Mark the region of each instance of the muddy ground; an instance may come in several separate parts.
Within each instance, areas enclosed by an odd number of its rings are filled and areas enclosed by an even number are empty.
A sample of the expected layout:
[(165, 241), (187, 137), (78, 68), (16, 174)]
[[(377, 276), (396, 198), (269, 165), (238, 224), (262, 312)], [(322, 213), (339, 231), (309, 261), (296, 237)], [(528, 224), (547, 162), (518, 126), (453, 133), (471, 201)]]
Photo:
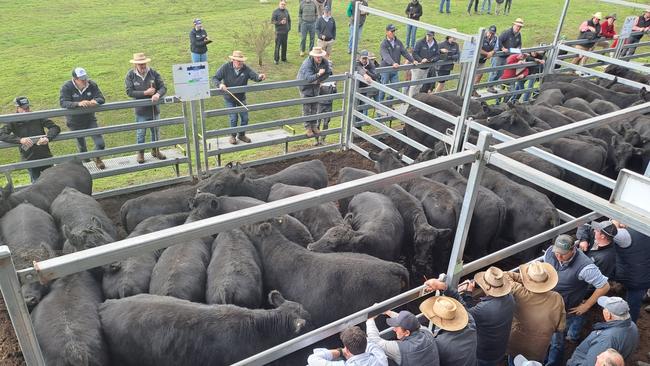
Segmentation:
[[(330, 152), (259, 166), (254, 168), (255, 172), (262, 174), (272, 174), (297, 162), (314, 159), (319, 159), (323, 161), (328, 169), (330, 184), (334, 184), (339, 170), (343, 167), (354, 167), (364, 169), (373, 170), (373, 163), (354, 152)], [(0, 298), (0, 337), (0, 366), (16, 366), (25, 364), (3, 301)], [(643, 311), (638, 323), (641, 339), (639, 349), (628, 361), (627, 365), (636, 365), (637, 360), (649, 362), (650, 342), (650, 314)], [(126, 200), (143, 194), (143, 192), (99, 200), (105, 211), (120, 228), (119, 209)], [(601, 309), (596, 305), (589, 313), (589, 322), (584, 331), (584, 336), (588, 335), (592, 323), (602, 320)], [(569, 357), (576, 345), (568, 344), (566, 355)]]

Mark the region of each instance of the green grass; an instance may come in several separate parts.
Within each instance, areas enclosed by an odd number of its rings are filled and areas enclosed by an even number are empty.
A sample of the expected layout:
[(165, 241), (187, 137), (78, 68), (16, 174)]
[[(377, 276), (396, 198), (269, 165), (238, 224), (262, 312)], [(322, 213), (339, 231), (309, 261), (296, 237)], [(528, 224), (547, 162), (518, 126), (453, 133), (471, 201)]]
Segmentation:
[[(257, 66), (251, 45), (237, 40), (248, 20), (267, 21), (278, 3), (272, 1), (263, 5), (256, 0), (225, 1), (221, 0), (174, 1), (170, 0), (132, 2), (123, 0), (115, 0), (109, 3), (92, 0), (84, 0), (75, 3), (63, 0), (40, 1), (28, 0), (19, 3), (3, 2), (0, 47), (0, 113), (13, 113), (13, 97), (26, 94), (31, 100), (34, 110), (58, 107), (58, 91), (74, 67), (83, 66), (100, 86), (108, 102), (125, 100), (124, 77), (130, 66), (128, 61), (134, 52), (144, 52), (153, 59), (151, 66), (161, 72), (173, 95), (171, 64), (189, 62), (188, 35), (193, 17), (201, 17), (213, 42), (209, 47), (209, 63), (212, 74), (234, 49), (240, 49), (249, 56), (249, 64), (258, 71), (266, 73), (271, 81), (294, 79), (302, 59), (299, 55), (298, 14), (298, 0), (290, 0), (288, 7), (293, 18), (293, 29), (289, 37), (289, 63), (276, 66), (272, 62), (273, 45), (266, 50), (264, 66)], [(525, 47), (552, 40), (564, 1), (514, 0), (511, 14), (507, 16), (486, 15), (470, 16), (465, 12), (467, 0), (452, 0), (452, 15), (442, 15), (437, 12), (438, 1), (424, 0), (422, 21), (468, 33), (476, 33), (478, 28), (496, 24), (500, 32), (509, 27), (513, 18), (522, 17), (527, 25), (522, 32)], [(625, 17), (640, 12), (595, 1), (573, 0), (568, 14), (564, 33), (570, 38), (575, 37), (578, 24), (596, 11), (617, 13), (619, 29)], [(345, 72), (349, 66), (349, 56), (346, 52), (348, 32), (346, 12), (348, 0), (334, 0), (333, 14), (338, 26), (338, 39), (334, 46), (333, 59), (336, 73)], [(172, 168), (167, 168), (99, 180), (95, 186), (98, 191), (172, 176)], [(374, 16), (368, 16), (360, 46), (377, 53), (387, 20)], [(261, 122), (300, 115), (300, 106), (251, 113), (251, 123)], [(248, 94), (249, 104), (298, 97), (296, 88)], [(101, 126), (133, 122), (132, 110), (104, 112), (98, 116)], [(408, 0), (370, 0), (370, 6), (402, 15)], [(108, 148), (133, 143), (134, 132), (105, 135)], [(281, 147), (228, 155), (227, 160), (248, 159), (281, 152)], [(53, 142), (52, 149), (55, 155), (74, 153), (76, 149), (72, 141)], [(19, 160), (17, 149), (2, 149), (0, 165)], [(212, 118), (207, 124), (210, 129), (228, 126), (227, 117)], [(180, 105), (164, 107), (162, 117), (180, 116)], [(182, 126), (162, 129), (164, 137), (182, 136)], [(223, 103), (220, 97), (207, 102), (209, 108), (221, 108)], [(13, 179), (19, 184), (27, 182), (27, 174), (16, 172)], [(404, 39), (406, 26), (398, 25), (398, 38)], [(55, 119), (60, 126), (65, 126), (63, 119)]]

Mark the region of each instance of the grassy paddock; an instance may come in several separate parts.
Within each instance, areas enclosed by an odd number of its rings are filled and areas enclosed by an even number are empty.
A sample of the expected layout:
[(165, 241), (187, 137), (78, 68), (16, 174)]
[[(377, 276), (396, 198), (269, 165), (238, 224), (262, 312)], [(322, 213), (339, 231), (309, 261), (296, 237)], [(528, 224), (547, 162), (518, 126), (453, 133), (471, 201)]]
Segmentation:
[[(144, 52), (153, 59), (151, 66), (161, 72), (172, 94), (171, 64), (190, 62), (188, 35), (195, 17), (201, 17), (210, 38), (215, 40), (209, 47), (208, 58), (212, 75), (234, 49), (240, 49), (249, 56), (249, 64), (258, 71), (266, 73), (271, 81), (294, 79), (302, 59), (299, 55), (298, 0), (289, 0), (288, 6), (293, 22), (289, 40), (288, 64), (274, 65), (272, 61), (273, 45), (266, 50), (263, 67), (258, 66), (250, 44), (238, 41), (236, 35), (242, 33), (248, 20), (267, 21), (278, 4), (274, 1), (264, 4), (256, 0), (224, 1), (197, 0), (190, 2), (169, 0), (133, 2), (116, 0), (109, 3), (87, 0), (75, 4), (62, 0), (42, 1), (28, 0), (18, 3), (5, 2), (2, 7), (2, 21), (0, 25), (0, 68), (4, 71), (0, 76), (0, 113), (13, 113), (13, 97), (26, 94), (31, 100), (34, 110), (58, 107), (58, 91), (74, 67), (82, 65), (99, 85), (108, 101), (127, 100), (124, 87), (124, 76), (131, 66), (128, 61), (134, 52)], [(552, 41), (564, 0), (543, 1), (514, 0), (511, 15), (466, 15), (467, 0), (452, 0), (452, 15), (438, 14), (438, 1), (423, 0), (424, 15), (422, 21), (468, 33), (476, 32), (480, 28), (495, 24), (500, 32), (510, 26), (513, 18), (522, 17), (526, 25), (522, 33), (525, 47)], [(576, 37), (578, 24), (595, 12), (618, 13), (618, 29), (626, 16), (641, 12), (594, 1), (573, 0), (567, 18), (564, 32), (569, 38)], [(336, 74), (349, 69), (350, 58), (347, 52), (348, 26), (346, 14), (348, 0), (334, 0), (333, 13), (338, 29), (333, 58)], [(172, 176), (172, 167), (99, 180), (96, 185), (98, 191)], [(387, 20), (369, 15), (359, 47), (378, 53)], [(250, 123), (266, 121), (300, 115), (300, 106), (251, 113)], [(296, 88), (248, 94), (249, 103), (255, 103), (299, 97)], [(98, 116), (100, 125), (114, 125), (133, 121), (132, 110), (104, 112)], [(370, 6), (402, 15), (408, 0), (370, 0)], [(108, 148), (133, 143), (135, 132), (105, 135)], [(228, 155), (228, 160), (247, 159), (281, 152), (281, 147)], [(52, 150), (56, 155), (73, 153), (77, 150), (72, 140), (52, 143)], [(19, 160), (17, 149), (2, 149), (0, 165)], [(209, 130), (228, 126), (227, 116), (208, 120)], [(163, 137), (182, 136), (182, 126), (163, 128)], [(162, 117), (172, 117), (181, 114), (180, 105), (163, 108)], [(27, 173), (16, 172), (13, 179), (19, 184), (28, 182)], [(222, 98), (214, 98), (206, 103), (211, 108), (223, 108)], [(398, 25), (397, 38), (405, 38), (405, 25)], [(338, 127), (340, 119), (335, 117), (330, 126)], [(61, 117), (55, 120), (61, 127), (66, 124)], [(418, 38), (425, 34), (421, 29)]]

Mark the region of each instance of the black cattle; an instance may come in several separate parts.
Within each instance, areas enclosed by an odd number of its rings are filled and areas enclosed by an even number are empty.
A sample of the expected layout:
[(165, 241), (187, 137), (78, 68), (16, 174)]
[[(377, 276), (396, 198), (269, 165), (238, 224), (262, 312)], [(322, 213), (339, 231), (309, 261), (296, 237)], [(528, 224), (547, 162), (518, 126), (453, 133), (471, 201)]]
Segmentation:
[(610, 64), (605, 69), (606, 73), (634, 81), (644, 84), (650, 84), (650, 78), (649, 76), (622, 66)]
[(608, 165), (603, 173), (613, 178), (615, 178), (620, 170), (627, 167), (630, 160), (640, 156), (643, 154), (643, 149), (637, 148), (626, 142), (624, 138), (621, 136), (609, 126), (606, 125), (595, 128), (590, 131), (593, 137), (598, 138), (606, 142), (607, 156)]
[(590, 103), (590, 105), (591, 109), (596, 113), (599, 115), (614, 112), (621, 109), (618, 106), (608, 101), (604, 100), (595, 100)]
[[(604, 99), (615, 104), (616, 105), (621, 108), (626, 108), (639, 101), (646, 101), (650, 100), (650, 96), (647, 92), (645, 87), (641, 89), (635, 94), (621, 93), (581, 79), (575, 79), (572, 83), (584, 88), (588, 88), (592, 91), (602, 96), (596, 99)], [(589, 100), (590, 103), (592, 100)]]
[(52, 203), (51, 208), (52, 215), (61, 229), (64, 237), (75, 250), (81, 250), (106, 244), (115, 241), (118, 237), (118, 232), (112, 221), (108, 217), (98, 202), (92, 197), (86, 194), (80, 192), (73, 188), (66, 187)]
[[(105, 267), (103, 272), (102, 285), (105, 298), (121, 298), (135, 295), (141, 293), (147, 293), (149, 290), (152, 271), (160, 255), (160, 251), (154, 251), (131, 257), (113, 263)], [(128, 237), (130, 238), (169, 228), (183, 224), (186, 220), (189, 214), (187, 213), (177, 213), (175, 214), (159, 215), (146, 219), (138, 224)]]
[[(410, 104), (405, 115), (423, 124), (444, 134), (448, 128), (453, 128), (452, 124), (438, 117), (420, 109)], [(440, 96), (434, 94), (420, 93), (415, 96), (415, 99), (455, 116), (460, 115), (461, 110), (459, 106)], [(428, 147), (433, 147), (437, 139), (413, 126), (406, 124), (404, 128), (404, 133), (410, 138)]]
[(17, 205), (24, 202), (28, 202), (41, 209), (49, 212), (52, 203), (62, 190), (66, 187), (74, 188), (85, 194), (92, 194), (92, 177), (86, 168), (77, 160), (66, 162), (44, 170), (38, 180), (31, 185), (14, 193), (13, 188), (10, 184), (3, 189), (0, 195), (0, 217)]
[(368, 254), (381, 259), (395, 261), (401, 253), (404, 230), (404, 223), (402, 217), (390, 198), (376, 192), (364, 192), (354, 196), (349, 205), (349, 211), (345, 218), (345, 221), (329, 229), (324, 236), (306, 247), (310, 250), (318, 252), (351, 252)]
[(139, 223), (148, 218), (160, 215), (171, 214), (190, 211), (188, 200), (196, 194), (197, 186), (181, 186), (160, 191), (156, 191), (127, 200), (120, 208), (121, 223), (125, 231), (128, 233), (132, 232)]
[[(293, 242), (305, 247), (310, 243), (313, 242), (313, 238), (308, 228), (301, 222), (297, 219), (289, 215), (283, 215), (278, 218), (279, 229), (283, 235)], [(266, 202), (251, 197), (237, 196), (230, 197), (228, 196), (222, 196), (220, 197), (215, 197), (217, 204), (216, 212), (218, 215), (236, 211), (247, 208), (263, 204)]]
[(319, 327), (398, 294), (408, 286), (409, 278), (407, 270), (399, 264), (385, 261), (364, 254), (350, 253), (318, 253), (310, 251), (290, 241), (282, 235), (276, 227), (276, 220), (270, 220), (261, 224), (247, 225), (241, 228), (251, 239), (256, 247), (262, 261), (264, 288), (276, 288), (287, 297), (302, 304), (312, 316), (314, 326)]
[(571, 73), (549, 73), (549, 74), (543, 76), (543, 82), (557, 82), (557, 81), (570, 83), (571, 82), (577, 78), (579, 78), (580, 77), (576, 75)]
[(99, 312), (104, 332), (112, 353), (113, 361), (115, 365), (138, 366), (229, 365), (288, 340), (310, 328), (310, 316), (300, 304), (292, 301), (285, 300), (279, 292), (273, 290), (269, 295), (269, 302), (275, 308), (267, 310), (253, 310), (230, 305), (211, 305), (199, 304), (173, 298), (143, 294), (119, 300), (108, 300), (99, 306)]
[[(438, 246), (439, 241), (446, 244), (450, 241), (451, 230), (447, 229), (438, 229), (431, 226), (428, 222), (421, 202), (399, 185), (395, 184), (391, 184), (372, 191), (380, 193), (390, 198), (404, 220), (405, 241), (402, 247), (409, 266), (412, 258), (415, 263), (415, 272), (422, 274), (427, 271), (426, 266), (428, 262), (428, 256), (430, 251)], [(338, 183), (342, 183), (376, 174), (374, 172), (348, 167), (344, 167), (339, 172)], [(339, 200), (339, 204), (344, 212), (348, 211), (349, 201), (347, 197), (345, 200)]]
[(267, 201), (270, 190), (273, 185), (277, 183), (282, 183), (290, 185), (303, 186), (319, 189), (327, 186), (328, 182), (327, 170), (321, 160), (312, 160), (294, 164), (272, 175), (254, 179), (249, 178), (245, 173), (233, 168), (226, 167), (215, 174), (205, 186), (205, 190), (218, 196), (246, 196), (255, 198), (263, 201)]
[(261, 263), (258, 253), (250, 239), (240, 229), (219, 233), (217, 237), (212, 244), (212, 256), (207, 270), (206, 299), (207, 304), (230, 304), (253, 309), (259, 308), (262, 302), (263, 288)]
[[(565, 172), (565, 170), (543, 159), (529, 153), (522, 151), (518, 151), (508, 154), (509, 157), (546, 174), (558, 179), (563, 180)], [(553, 192), (540, 187), (534, 183), (519, 177), (504, 170), (497, 170), (515, 182), (533, 188), (551, 199), (554, 195)], [(552, 153), (551, 149), (542, 148), (543, 150)]]
[[(166, 248), (153, 268), (150, 282), (149, 293), (164, 296), (171, 296), (196, 302), (205, 302), (206, 273), (210, 258), (210, 252), (209, 243), (213, 242), (209, 238), (195, 239)], [(189, 203), (192, 210), (184, 223), (194, 222), (217, 215), (217, 204), (214, 195), (207, 193), (198, 193)]]
[(573, 119), (548, 106), (544, 105), (537, 104), (529, 107), (528, 110), (535, 116), (540, 119), (544, 121), (552, 128), (560, 127), (575, 122)]
[(590, 103), (580, 98), (575, 97), (565, 101), (563, 104), (564, 107), (573, 109), (587, 114), (592, 117), (598, 114), (592, 110)]
[[(585, 88), (572, 82), (555, 81), (547, 82), (546, 81), (541, 84), (540, 89), (543, 91), (549, 89), (560, 89), (564, 95), (565, 100), (577, 97), (584, 99), (590, 102), (597, 99), (602, 99), (602, 95), (601, 95), (594, 91), (590, 88)], [(590, 83), (594, 86), (596, 84)]]
[[(477, 194), (477, 203), (475, 206), (468, 234), (465, 252), (468, 259), (477, 259), (488, 254), (492, 244), (498, 237), (506, 221), (507, 208), (504, 200), (488, 189), (484, 187), (479, 187)], [(464, 195), (467, 185), (467, 179), (454, 169), (446, 169), (431, 174), (427, 176), (436, 181), (457, 189), (460, 194)], [(418, 162), (434, 159), (439, 156), (443, 155), (444, 148), (439, 150), (427, 150), (420, 154), (416, 160)], [(441, 147), (439, 143), (436, 147)]]
[(556, 110), (562, 114), (574, 120), (575, 121), (580, 121), (588, 119), (592, 117), (590, 114), (581, 111), (566, 107), (557, 105), (558, 106), (551, 107)]
[(548, 89), (541, 91), (539, 95), (538, 95), (533, 102), (533, 105), (544, 105), (548, 106), (561, 105), (564, 100), (564, 95), (560, 89)]
[(103, 300), (100, 287), (89, 272), (83, 271), (57, 280), (52, 284), (50, 293), (42, 299), (31, 314), (36, 336), (40, 345), (46, 365), (58, 366), (85, 365), (93, 366), (110, 365), (108, 348), (105, 343), (97, 309)]

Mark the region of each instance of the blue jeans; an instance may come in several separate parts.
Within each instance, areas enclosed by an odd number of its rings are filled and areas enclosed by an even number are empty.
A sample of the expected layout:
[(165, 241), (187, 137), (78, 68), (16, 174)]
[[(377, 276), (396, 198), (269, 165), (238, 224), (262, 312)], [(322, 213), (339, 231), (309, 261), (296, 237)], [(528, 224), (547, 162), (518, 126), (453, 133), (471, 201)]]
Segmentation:
[(416, 41), (416, 39), (417, 27), (411, 25), (407, 25), (406, 32), (406, 47), (409, 48), (409, 47), (414, 48)]
[(52, 167), (52, 165), (48, 165), (46, 166), (42, 166), (38, 167), (30, 168), (27, 169), (30, 177), (31, 182), (34, 183), (40, 176), (41, 172), (48, 168)]
[[(548, 366), (559, 366), (563, 365), (563, 361), (565, 344), (565, 339), (564, 332), (557, 332), (553, 334), (549, 351), (545, 365)], [(578, 340), (585, 320), (583, 316), (571, 315), (567, 315), (566, 324), (567, 336), (574, 340)]]
[[(70, 130), (73, 131), (88, 129), (93, 128), (98, 128), (97, 120), (89, 120), (86, 124), (82, 126), (78, 125), (67, 125)], [(105, 146), (105, 143), (102, 135), (93, 135), (91, 137), (93, 141), (96, 150), (104, 150)], [(79, 153), (80, 152), (87, 152), (86, 137), (77, 137), (76, 140)]]
[[(527, 91), (527, 92), (523, 94), (522, 101), (524, 102), (528, 102), (530, 98), (532, 92), (531, 91)], [(533, 88), (535, 83), (536, 79), (531, 79), (527, 81), (526, 85), (526, 89), (529, 89)]]
[(452, 0), (442, 0), (440, 1), (439, 12), (442, 13), (443, 13), (443, 6), (446, 2), (446, 13), (450, 13), (450, 1)]
[[(515, 91), (523, 90), (524, 88), (525, 81), (516, 81), (514, 84), (514, 88), (512, 89), (513, 93)], [(520, 96), (521, 95), (512, 95), (506, 99), (512, 102), (514, 102), (518, 100)]]
[(191, 52), (191, 58), (192, 62), (207, 62), (207, 53), (202, 53), (202, 54)]
[(308, 32), (310, 37), (309, 44), (309, 51), (314, 47), (315, 29), (315, 22), (303, 22), (300, 24), (301, 30), (301, 37), (300, 48), (302, 52), (306, 51), (306, 39)]
[[(146, 134), (146, 128), (141, 129), (136, 129), (136, 139), (138, 144), (141, 144), (145, 142)], [(160, 116), (158, 112), (157, 114), (150, 116), (146, 116), (136, 115), (136, 122), (144, 122), (154, 120), (158, 120)], [(159, 138), (159, 134), (158, 127), (150, 127), (151, 135), (151, 142), (157, 141)]]
[[(381, 83), (385, 85), (399, 82), (399, 76), (398, 71), (390, 71), (392, 72), (381, 73)], [(380, 102), (384, 100), (384, 96), (385, 92), (379, 91), (378, 101), (380, 101)], [(389, 95), (387, 99), (393, 99), (393, 97)]]
[(630, 308), (630, 316), (632, 320), (636, 323), (640, 314), (641, 307), (643, 302), (643, 298), (647, 290), (648, 289), (639, 290), (635, 290), (627, 289), (626, 301), (627, 301)]
[[(353, 33), (353, 25), (350, 25), (349, 28), (349, 35), (348, 50), (350, 53), (352, 49), (352, 45), (353, 39), (352, 40)], [(363, 28), (363, 26), (357, 28), (357, 41), (362, 38), (361, 37)]]
[[(491, 66), (493, 67), (502, 66), (506, 64), (506, 57), (502, 57), (496, 56), (498, 57), (492, 57)], [(500, 70), (490, 73), (489, 80), (490, 82), (498, 80), (502, 75), (503, 74), (503, 70)]]
[(484, 13), (485, 9), (485, 6), (487, 2), (487, 13), (490, 14), (491, 10), (491, 0), (483, 0), (482, 2), (481, 9), (481, 13)]
[[(241, 126), (247, 126), (249, 119), (247, 110), (242, 112), (234, 113), (229, 114), (230, 127), (237, 127), (238, 121), (238, 116), (241, 120)], [(240, 107), (240, 105), (235, 101), (224, 98), (225, 106), (229, 108)], [(247, 104), (246, 99), (242, 99), (242, 104)], [(246, 133), (242, 131), (238, 134), (243, 135)], [(233, 136), (236, 134), (232, 134)]]

